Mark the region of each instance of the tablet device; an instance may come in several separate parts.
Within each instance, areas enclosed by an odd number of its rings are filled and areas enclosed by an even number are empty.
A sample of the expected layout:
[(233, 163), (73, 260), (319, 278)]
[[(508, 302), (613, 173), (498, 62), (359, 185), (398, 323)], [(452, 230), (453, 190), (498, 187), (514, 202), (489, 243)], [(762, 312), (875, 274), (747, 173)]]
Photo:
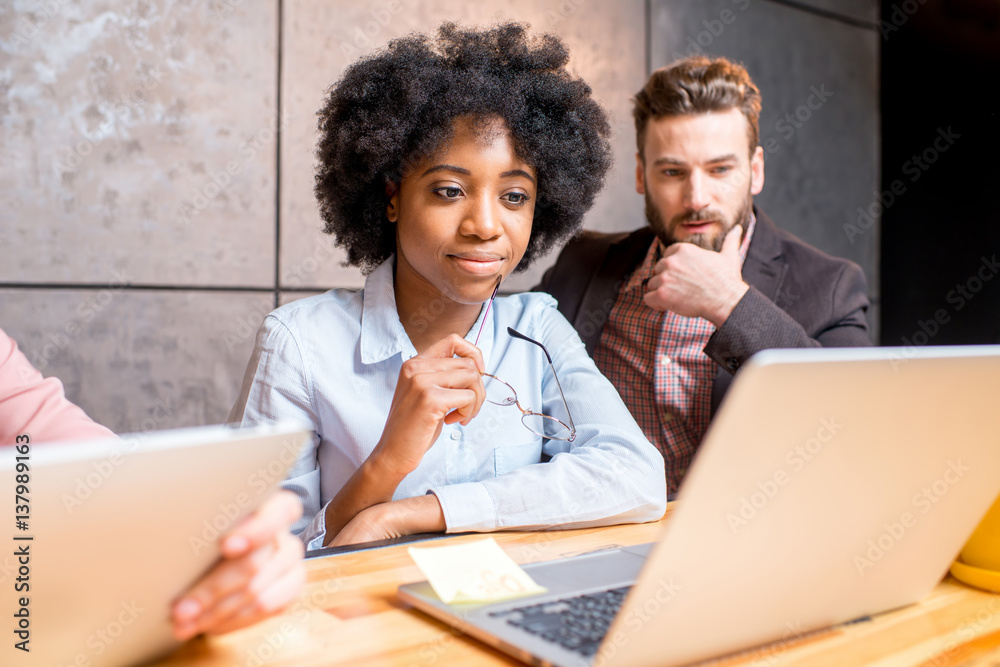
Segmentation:
[(143, 662), (177, 647), (171, 631), (170, 608), (173, 601), (218, 561), (218, 538), (251, 512), (284, 480), (309, 432), (296, 424), (239, 429), (217, 426), (125, 435), (109, 439), (56, 443), (25, 442), (0, 448), (0, 496), (7, 501), (7, 532), (0, 562), (5, 644), (0, 663), (31, 665), (122, 665)]

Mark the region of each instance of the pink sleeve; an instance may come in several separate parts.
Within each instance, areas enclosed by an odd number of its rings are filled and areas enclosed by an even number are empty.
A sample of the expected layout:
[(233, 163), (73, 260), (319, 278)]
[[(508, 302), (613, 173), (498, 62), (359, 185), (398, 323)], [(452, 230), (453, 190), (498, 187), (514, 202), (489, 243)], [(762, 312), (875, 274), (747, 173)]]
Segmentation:
[(47, 441), (89, 439), (114, 436), (113, 432), (90, 419), (82, 409), (72, 403), (65, 397), (62, 384), (56, 377), (44, 378), (30, 363), (11, 338), (0, 328), (0, 445), (13, 445), (18, 435), (28, 435), (32, 444)]

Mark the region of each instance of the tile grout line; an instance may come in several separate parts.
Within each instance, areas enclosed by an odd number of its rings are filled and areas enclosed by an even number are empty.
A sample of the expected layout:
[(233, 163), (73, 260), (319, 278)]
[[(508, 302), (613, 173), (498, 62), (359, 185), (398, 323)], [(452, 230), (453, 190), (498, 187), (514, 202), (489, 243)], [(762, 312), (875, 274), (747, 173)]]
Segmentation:
[(878, 31), (879, 29), (879, 22), (877, 19), (873, 22), (841, 14), (836, 12), (815, 7), (799, 0), (768, 0), (773, 3), (797, 9), (821, 17), (837, 21), (851, 26)]
[(281, 158), (283, 125), (282, 120), (282, 59), (283, 37), (283, 0), (277, 0), (277, 21), (276, 78), (276, 106), (277, 120), (275, 166), (276, 179), (275, 184), (275, 244), (273, 305), (275, 309), (279, 306), (280, 290), (281, 216)]
[(645, 0), (644, 6), (645, 20), (645, 28), (644, 32), (645, 40), (645, 80), (651, 76), (652, 60), (651, 41), (652, 25), (652, 0)]
[(22, 283), (0, 282), (0, 289), (23, 289), (88, 290), (141, 291), (213, 291), (236, 292), (274, 292), (272, 288), (264, 285), (258, 286), (232, 285), (195, 285), (128, 283), (120, 283), (112, 281), (101, 283)]

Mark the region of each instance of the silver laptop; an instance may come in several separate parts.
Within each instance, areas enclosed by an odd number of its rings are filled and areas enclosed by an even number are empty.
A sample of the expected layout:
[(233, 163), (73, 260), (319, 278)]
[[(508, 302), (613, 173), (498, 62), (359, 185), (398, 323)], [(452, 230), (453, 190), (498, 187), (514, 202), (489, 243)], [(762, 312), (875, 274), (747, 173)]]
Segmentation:
[[(217, 561), (219, 536), (255, 508), (285, 477), (308, 435), (298, 424), (239, 429), (220, 426), (130, 435), (115, 439), (60, 443), (31, 443), (25, 455), (12, 446), (0, 448), (0, 495), (8, 501), (7, 539), (0, 560), (6, 640), (0, 654), (0, 664), (35, 665), (120, 665), (140, 663), (175, 648), (169, 613), (171, 603)], [(13, 502), (17, 493), (28, 498), (28, 512), (22, 506), (23, 525), (15, 522)], [(28, 653), (14, 647), (27, 638)]]
[(401, 586), (400, 597), (420, 610), (527, 663), (559, 665), (681, 665), (793, 636), (916, 602), (934, 588), (1000, 491), (1000, 346), (775, 350), (758, 353), (738, 374), (682, 485), (676, 507), (658, 543), (525, 566), (526, 571), (549, 593), (491, 605), (444, 605), (425, 582)]

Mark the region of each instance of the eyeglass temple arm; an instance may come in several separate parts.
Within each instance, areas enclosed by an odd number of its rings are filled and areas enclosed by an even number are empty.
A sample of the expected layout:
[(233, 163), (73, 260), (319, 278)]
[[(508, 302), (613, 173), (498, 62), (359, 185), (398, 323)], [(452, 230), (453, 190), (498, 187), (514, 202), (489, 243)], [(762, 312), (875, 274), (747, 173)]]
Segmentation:
[(569, 406), (562, 389), (550, 355), (544, 345), (537, 341), (519, 332), (508, 326), (507, 331), (510, 336), (524, 340), (538, 346), (542, 350), (546, 357), (551, 369), (566, 410), (567, 416), (569, 420), (571, 429), (575, 433), (576, 430)]
[(546, 348), (541, 343), (530, 338), (508, 326), (507, 331), (510, 336), (524, 340), (540, 347), (545, 354), (550, 364), (552, 364), (551, 358)]
[(495, 288), (487, 304), (486, 308), (474, 345), (478, 346), (478, 343), (484, 327), (492, 304), (497, 295), (500, 286), (502, 281), (502, 276), (498, 276)]

